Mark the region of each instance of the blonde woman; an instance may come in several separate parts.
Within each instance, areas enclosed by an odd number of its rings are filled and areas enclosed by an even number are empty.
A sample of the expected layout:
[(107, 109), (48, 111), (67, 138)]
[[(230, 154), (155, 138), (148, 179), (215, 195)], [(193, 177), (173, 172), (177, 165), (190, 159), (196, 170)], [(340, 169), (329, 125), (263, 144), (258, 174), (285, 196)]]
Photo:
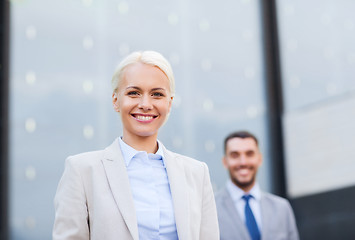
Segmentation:
[(159, 129), (168, 118), (174, 96), (174, 78), (170, 63), (160, 54), (153, 51), (133, 52), (121, 62), (113, 76), (112, 83), (113, 92), (112, 97), (113, 109), (120, 114), (123, 128), (122, 135), (104, 150), (84, 153), (67, 158), (63, 175), (59, 183), (55, 198), (55, 219), (53, 233), (53, 240), (115, 240), (119, 239), (126, 240), (164, 239), (175, 240), (218, 240), (219, 236), (216, 208), (208, 169), (206, 164), (185, 156), (167, 150), (157, 138)]

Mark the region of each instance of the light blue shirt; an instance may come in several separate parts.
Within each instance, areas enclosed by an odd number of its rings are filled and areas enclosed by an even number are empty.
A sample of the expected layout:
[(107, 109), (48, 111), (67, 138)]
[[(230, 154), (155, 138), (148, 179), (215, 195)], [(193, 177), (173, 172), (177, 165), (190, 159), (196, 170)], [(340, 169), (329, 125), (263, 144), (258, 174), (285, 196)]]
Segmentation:
[(231, 180), (228, 180), (226, 186), (231, 196), (235, 206), (241, 219), (245, 222), (245, 209), (246, 201), (242, 198), (245, 194), (249, 194), (253, 196), (253, 197), (249, 199), (249, 203), (250, 207), (251, 208), (256, 221), (260, 232), (262, 231), (262, 227), (261, 206), (260, 208), (261, 191), (259, 185), (256, 183), (251, 190), (247, 193), (245, 192), (234, 184)]
[(129, 146), (119, 137), (119, 142), (120, 146), (127, 170), (134, 202), (138, 226), (139, 238), (141, 240), (177, 240), (178, 238), (174, 213), (173, 205), (169, 183), (165, 165), (163, 151), (161, 147), (161, 143), (158, 140), (158, 151), (154, 154), (143, 151), (138, 151)]

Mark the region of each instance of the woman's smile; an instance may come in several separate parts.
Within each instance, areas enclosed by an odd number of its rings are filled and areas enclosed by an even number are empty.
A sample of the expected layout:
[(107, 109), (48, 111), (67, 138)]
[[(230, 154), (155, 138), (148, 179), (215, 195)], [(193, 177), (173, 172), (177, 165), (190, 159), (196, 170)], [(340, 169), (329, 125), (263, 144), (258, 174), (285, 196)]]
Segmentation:
[(149, 123), (153, 121), (153, 120), (159, 116), (156, 115), (151, 115), (135, 114), (130, 114), (138, 121), (144, 123)]

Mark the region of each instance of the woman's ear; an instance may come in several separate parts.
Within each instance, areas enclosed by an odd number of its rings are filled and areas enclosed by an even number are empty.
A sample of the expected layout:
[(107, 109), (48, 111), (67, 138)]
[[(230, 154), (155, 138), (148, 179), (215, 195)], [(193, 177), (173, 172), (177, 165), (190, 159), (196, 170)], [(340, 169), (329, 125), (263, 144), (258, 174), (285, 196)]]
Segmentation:
[(172, 105), (174, 97), (172, 96), (171, 95), (169, 102), (169, 108), (168, 106), (169, 110), (169, 114), (172, 106)]
[(113, 93), (112, 95), (112, 99), (113, 107), (116, 112), (120, 112), (118, 101), (117, 93)]

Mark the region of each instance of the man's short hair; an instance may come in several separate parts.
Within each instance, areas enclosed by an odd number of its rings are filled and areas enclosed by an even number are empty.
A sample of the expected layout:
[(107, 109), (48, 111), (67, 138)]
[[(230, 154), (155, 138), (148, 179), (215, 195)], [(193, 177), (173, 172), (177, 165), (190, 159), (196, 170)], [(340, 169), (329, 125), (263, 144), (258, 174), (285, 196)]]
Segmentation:
[(251, 138), (255, 141), (257, 146), (258, 146), (258, 140), (255, 135), (247, 131), (237, 131), (232, 133), (231, 133), (225, 138), (224, 143), (224, 153), (226, 153), (227, 143), (230, 139), (235, 138), (241, 138), (243, 139), (247, 138)]

